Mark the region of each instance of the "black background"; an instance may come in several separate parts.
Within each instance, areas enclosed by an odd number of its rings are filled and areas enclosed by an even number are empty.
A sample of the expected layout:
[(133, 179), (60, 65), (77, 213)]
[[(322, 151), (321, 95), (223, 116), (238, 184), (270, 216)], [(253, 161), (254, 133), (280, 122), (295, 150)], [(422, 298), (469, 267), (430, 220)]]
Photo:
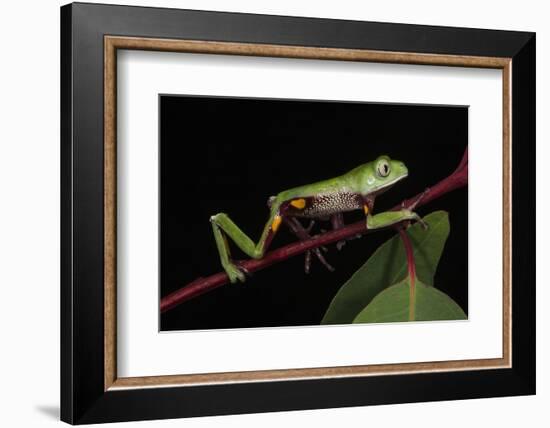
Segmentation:
[[(456, 168), (468, 144), (468, 112), (466, 107), (431, 106), (182, 96), (161, 95), (160, 100), (160, 175), (161, 297), (202, 276), (207, 276), (222, 270), (208, 217), (218, 212), (226, 212), (256, 242), (268, 217), (267, 198), (285, 189), (339, 175), (382, 154), (404, 161), (410, 171), (408, 178), (377, 199), (374, 212), (380, 212), (436, 183)], [(381, 231), (348, 243), (339, 253), (333, 244), (325, 257), (337, 270), (331, 274), (313, 257), (310, 275), (304, 274), (304, 256), (299, 256), (256, 273), (244, 284), (229, 284), (181, 305), (161, 316), (161, 330), (318, 325), (337, 290), (368, 258), (379, 245), (393, 235), (393, 231)], [(440, 208), (450, 213), (451, 231), (435, 279), (435, 286), (449, 295), (467, 312), (468, 289), (467, 282), (467, 189), (453, 192), (419, 209), (421, 216)], [(273, 241), (272, 249), (296, 240), (283, 226)], [(364, 215), (358, 212), (344, 215), (347, 223), (363, 219)], [(230, 243), (235, 258), (247, 258), (234, 245)]]

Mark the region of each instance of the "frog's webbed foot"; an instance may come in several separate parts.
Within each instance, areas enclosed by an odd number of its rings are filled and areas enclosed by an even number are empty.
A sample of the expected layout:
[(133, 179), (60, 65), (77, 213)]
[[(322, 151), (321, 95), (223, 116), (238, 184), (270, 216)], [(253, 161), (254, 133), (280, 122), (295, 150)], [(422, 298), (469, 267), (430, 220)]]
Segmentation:
[(223, 266), (225, 271), (229, 278), (231, 283), (242, 282), (240, 283), (245, 283), (248, 278), (252, 277), (252, 273), (244, 265), (244, 260), (232, 260), (224, 266)]
[(228, 276), (231, 283), (235, 283), (239, 282), (244, 283), (246, 280), (247, 276), (251, 276), (250, 275), (249, 271), (241, 265), (241, 262), (234, 261), (232, 262), (226, 263), (223, 267), (225, 271)]
[[(428, 187), (421, 193), (420, 193), (412, 203), (407, 205), (406, 206), (405, 201), (402, 202), (401, 207), (402, 210), (407, 210), (412, 212), (425, 197), (430, 193), (431, 189)], [(424, 228), (427, 228), (427, 224), (421, 219), (417, 220), (421, 223)]]
[(407, 227), (414, 221), (420, 223), (423, 229), (426, 230), (428, 229), (428, 224), (417, 214), (413, 211), (424, 198), (429, 194), (431, 190), (430, 188), (426, 188), (422, 193), (418, 195), (414, 201), (410, 204), (405, 205), (405, 202), (402, 202), (401, 207), (401, 211), (408, 214), (409, 220), (403, 222), (404, 226)]
[(415, 215), (415, 218), (404, 223), (406, 224), (405, 227), (409, 227), (412, 223), (413, 221), (417, 222), (421, 225), (422, 229), (427, 230), (429, 227), (427, 223), (418, 215), (415, 213), (411, 213)]
[(345, 239), (337, 242), (336, 245), (337, 250), (339, 251), (345, 246), (348, 241), (350, 241), (362, 238), (364, 236), (360, 234), (356, 234), (356, 235), (349, 237), (348, 237)]
[[(308, 234), (312, 229), (315, 223), (312, 219), (307, 228), (304, 228), (302, 224), (295, 218), (291, 217), (285, 217), (283, 220), (292, 232), (302, 241), (310, 239), (312, 237)], [(326, 247), (319, 247), (314, 249), (306, 251), (305, 258), (304, 269), (306, 273), (310, 273), (311, 263), (311, 258), (312, 252), (316, 257), (329, 271), (333, 272), (335, 270), (326, 260), (320, 250), (327, 251)]]
[(415, 212), (411, 211), (410, 209), (402, 208), (401, 213), (407, 217), (401, 224), (405, 229), (412, 225), (413, 222), (418, 222), (425, 231), (429, 228), (427, 223)]
[(420, 223), (421, 227), (425, 230), (428, 230), (429, 227), (427, 223), (419, 216), (417, 219), (417, 222)]

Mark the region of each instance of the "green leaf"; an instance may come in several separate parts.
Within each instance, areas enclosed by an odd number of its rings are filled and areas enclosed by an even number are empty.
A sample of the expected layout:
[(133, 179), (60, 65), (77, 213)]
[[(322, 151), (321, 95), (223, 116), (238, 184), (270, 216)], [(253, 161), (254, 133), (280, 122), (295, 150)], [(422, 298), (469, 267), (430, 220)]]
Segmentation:
[(411, 304), (410, 294), (409, 277), (395, 285), (389, 287), (376, 296), (357, 316), (352, 323), (370, 323), (416, 321), (453, 320), (460, 320), (467, 319), (466, 313), (447, 295), (434, 287), (427, 286), (417, 279), (415, 283), (415, 289)]
[[(400, 236), (396, 235), (378, 248), (367, 261), (340, 289), (333, 299), (320, 324), (350, 324), (360, 311), (367, 306), (374, 297), (383, 290), (405, 278), (407, 274), (407, 264), (405, 252)], [(433, 285), (433, 278), (446, 241), (449, 234), (450, 227), (447, 213), (443, 211), (436, 211), (424, 217), (424, 221), (428, 224), (428, 229), (424, 230), (420, 224), (416, 223), (407, 230), (414, 249), (416, 272), (418, 279), (427, 285)]]

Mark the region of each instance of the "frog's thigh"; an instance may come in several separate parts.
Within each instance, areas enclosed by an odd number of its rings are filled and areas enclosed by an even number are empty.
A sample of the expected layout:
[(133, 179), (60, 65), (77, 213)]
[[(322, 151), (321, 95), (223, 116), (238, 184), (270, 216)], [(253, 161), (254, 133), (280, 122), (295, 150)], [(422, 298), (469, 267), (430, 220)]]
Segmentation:
[(298, 198), (290, 201), (289, 204), (293, 207), (300, 210), (304, 209), (306, 205), (306, 200), (303, 198)]

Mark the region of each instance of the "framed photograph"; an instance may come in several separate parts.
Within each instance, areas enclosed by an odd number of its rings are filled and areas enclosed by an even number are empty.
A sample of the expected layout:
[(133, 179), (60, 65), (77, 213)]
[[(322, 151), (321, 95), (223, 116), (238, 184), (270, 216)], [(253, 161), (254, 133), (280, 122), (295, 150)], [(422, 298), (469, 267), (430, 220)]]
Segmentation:
[(61, 8), (61, 153), (62, 159), (61, 420), (74, 424), (535, 394), (535, 37), (533, 33), (75, 3)]

